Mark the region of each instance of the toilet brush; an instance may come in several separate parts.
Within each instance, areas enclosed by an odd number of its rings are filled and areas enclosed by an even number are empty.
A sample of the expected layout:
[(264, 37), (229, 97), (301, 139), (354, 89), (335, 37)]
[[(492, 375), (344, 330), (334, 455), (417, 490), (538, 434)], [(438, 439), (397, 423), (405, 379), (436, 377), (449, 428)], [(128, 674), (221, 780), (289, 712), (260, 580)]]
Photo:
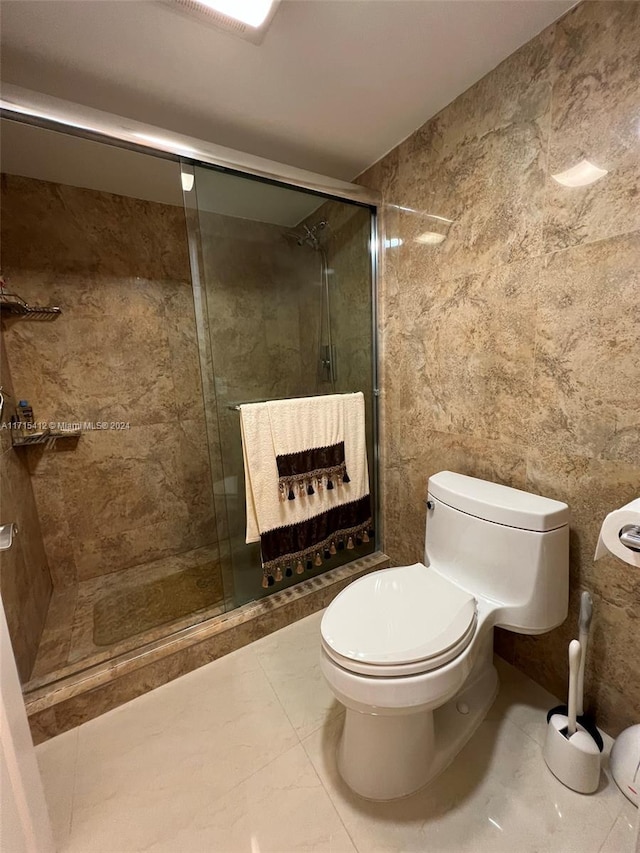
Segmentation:
[(600, 757), (601, 749), (591, 734), (578, 722), (577, 715), (579, 672), (582, 650), (579, 640), (572, 640), (569, 649), (569, 689), (567, 714), (553, 712), (548, 722), (546, 739), (543, 751), (543, 756), (547, 765), (553, 774), (566, 786), (580, 793), (593, 793), (598, 787), (600, 775)]
[(580, 642), (575, 640), (570, 643), (569, 650), (569, 678), (568, 701), (567, 728), (567, 737), (569, 738), (577, 732), (577, 696), (579, 673), (579, 669), (581, 664), (582, 650)]
[[(576, 717), (579, 724), (589, 733), (596, 743), (601, 752), (604, 744), (600, 733), (593, 718), (584, 712), (584, 679), (587, 649), (593, 610), (593, 603), (590, 593), (585, 590), (581, 596), (579, 623), (579, 641), (581, 650), (577, 680)], [(550, 710), (547, 714), (547, 723), (549, 723), (553, 715), (560, 715), (569, 716), (569, 710), (567, 705), (559, 705)]]

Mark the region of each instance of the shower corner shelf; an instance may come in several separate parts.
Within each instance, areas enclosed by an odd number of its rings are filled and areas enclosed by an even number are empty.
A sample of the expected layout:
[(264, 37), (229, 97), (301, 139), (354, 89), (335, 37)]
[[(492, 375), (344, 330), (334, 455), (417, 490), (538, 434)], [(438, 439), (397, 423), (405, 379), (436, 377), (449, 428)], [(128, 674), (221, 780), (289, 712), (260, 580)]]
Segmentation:
[(17, 448), (36, 446), (41, 446), (50, 447), (59, 440), (64, 439), (79, 439), (81, 434), (81, 429), (65, 430), (54, 430), (47, 429), (30, 432), (27, 435), (19, 436), (12, 434), (12, 447)]
[(16, 295), (2, 292), (0, 295), (0, 315), (9, 315), (15, 317), (29, 318), (35, 320), (53, 320), (62, 313), (62, 308), (55, 306), (30, 306), (26, 302)]

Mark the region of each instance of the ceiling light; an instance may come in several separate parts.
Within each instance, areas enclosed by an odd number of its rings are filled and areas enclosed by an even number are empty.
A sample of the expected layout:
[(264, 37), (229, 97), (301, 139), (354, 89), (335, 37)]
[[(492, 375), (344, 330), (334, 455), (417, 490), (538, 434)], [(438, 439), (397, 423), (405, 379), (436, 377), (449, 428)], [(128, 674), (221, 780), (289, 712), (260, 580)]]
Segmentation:
[(252, 27), (258, 28), (263, 24), (270, 12), (274, 0), (197, 0), (200, 4)]
[(195, 21), (211, 26), (218, 30), (243, 39), (257, 45), (261, 44), (278, 8), (279, 0), (162, 0), (164, 6)]
[(194, 174), (190, 174), (186, 172), (182, 171), (181, 174), (181, 178), (182, 188), (184, 192), (189, 192), (193, 189), (195, 177)]
[(555, 174), (551, 176), (555, 181), (564, 186), (571, 187), (578, 187), (590, 185), (606, 175), (608, 171), (600, 168), (591, 163), (588, 160), (584, 159), (574, 166), (560, 173)]
[(437, 245), (441, 243), (446, 239), (446, 235), (431, 231), (426, 231), (415, 238), (415, 242), (426, 245)]

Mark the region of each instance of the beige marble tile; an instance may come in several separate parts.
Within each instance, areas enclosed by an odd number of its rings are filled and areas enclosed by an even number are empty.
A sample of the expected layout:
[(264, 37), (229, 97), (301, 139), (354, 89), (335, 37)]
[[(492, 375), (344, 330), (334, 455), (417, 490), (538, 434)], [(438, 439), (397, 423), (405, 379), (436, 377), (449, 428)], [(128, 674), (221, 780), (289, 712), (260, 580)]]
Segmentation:
[[(32, 625), (33, 605), (28, 596), (28, 590), (26, 585), (27, 571), (20, 543), (16, 542), (10, 550), (0, 555), (0, 590), (15, 659), (21, 682), (28, 679), (37, 654), (37, 622)], [(25, 631), (25, 625), (30, 629)]]
[[(585, 677), (585, 705), (599, 725), (615, 735), (637, 718), (640, 710), (640, 699), (637, 688), (640, 678), (638, 658), (631, 651), (636, 645), (638, 633), (638, 619), (636, 614), (627, 615), (623, 609), (612, 605), (593, 592), (593, 619), (589, 644)], [(562, 626), (547, 634), (536, 637), (515, 635), (514, 664), (550, 688), (558, 695), (565, 696), (568, 682), (567, 650), (569, 643), (577, 634), (580, 589), (574, 589), (571, 595), (568, 619)]]
[(117, 647), (117, 651), (124, 653), (112, 659), (110, 651), (95, 656), (91, 669), (76, 666), (56, 673), (58, 682), (48, 687), (46, 678), (30, 682), (26, 702), (34, 742), (38, 743), (90, 720), (186, 673), (193, 671), (324, 607), (354, 578), (388, 565), (385, 555), (376, 553), (302, 582), (295, 586), (198, 624), (191, 624), (168, 636), (163, 632), (141, 649)]
[(156, 853), (172, 853), (177, 849), (200, 853), (214, 849), (232, 853), (248, 850), (277, 853), (284, 851), (317, 851), (321, 853), (357, 853), (329, 797), (301, 746), (297, 746), (212, 803), (193, 818), (189, 824), (174, 831), (147, 849)]
[(2, 413), (2, 418), (0, 424), (0, 454), (12, 447), (11, 433), (7, 427), (11, 422), (11, 417), (16, 402), (12, 379), (10, 371), (5, 342), (6, 326), (6, 321), (3, 320), (0, 324), (0, 384), (5, 402)]
[[(500, 681), (500, 689), (497, 699), (487, 715), (488, 720), (507, 720), (519, 728), (543, 748), (545, 742), (547, 726), (546, 717), (548, 711), (561, 704), (566, 704), (566, 689), (556, 696), (534, 682), (514, 667), (495, 656), (495, 661)], [(609, 754), (614, 741), (608, 734), (602, 732), (604, 747), (602, 764), (603, 772), (597, 794), (598, 800), (613, 821), (618, 817), (623, 802), (618, 789), (611, 777), (608, 764)]]
[(496, 655), (494, 659), (500, 682), (500, 690), (497, 698), (487, 715), (487, 720), (507, 720), (519, 728), (542, 747), (546, 737), (546, 715), (549, 710), (564, 701), (534, 682), (514, 667)]
[[(209, 546), (82, 581), (75, 585), (54, 589), (32, 676), (25, 689), (31, 691), (50, 681), (67, 677), (82, 670), (134, 650), (140, 646), (158, 640), (224, 612), (217, 546)], [(95, 608), (109, 596), (140, 593), (152, 583), (204, 565), (219, 576), (216, 584), (221, 596), (208, 608), (190, 612), (169, 621), (160, 621), (150, 626), (146, 620), (148, 613), (141, 613), (139, 631), (109, 645), (97, 645), (95, 641)]]
[(51, 594), (52, 585), (38, 517), (26, 462), (20, 452), (9, 447), (0, 453), (0, 503), (3, 523), (15, 522), (18, 531), (11, 548), (0, 553), (0, 590), (20, 677), (24, 682), (28, 679), (34, 664)]
[(57, 850), (66, 850), (71, 829), (78, 750), (78, 728), (47, 741), (37, 749), (36, 754), (39, 769), (41, 776), (55, 843)]
[(178, 474), (182, 488), (182, 499), (186, 507), (191, 532), (190, 539), (192, 547), (199, 547), (217, 541), (218, 535), (211, 469), (211, 459), (208, 446), (206, 422), (203, 417), (196, 419), (181, 419), (179, 425), (179, 452), (177, 458)]
[[(411, 448), (411, 455), (388, 455), (384, 472), (384, 486), (386, 495), (385, 524), (385, 546), (395, 562), (405, 564), (423, 560), (428, 477), (442, 470), (450, 470), (520, 488), (524, 488), (525, 474), (525, 461), (523, 451), (516, 446), (469, 436), (435, 432), (420, 425), (420, 419), (412, 420), (399, 418), (397, 427), (398, 445)], [(387, 423), (389, 445), (393, 440), (395, 425)]]
[(54, 321), (46, 323), (15, 322), (7, 336), (7, 347), (16, 386), (33, 405), (36, 420), (62, 422), (120, 421), (140, 425), (174, 420), (177, 415), (174, 384), (163, 309), (159, 305), (155, 312), (150, 310), (140, 316), (123, 311), (109, 322), (102, 316), (76, 317), (70, 309)]
[[(581, 4), (557, 24), (553, 57), (559, 69), (553, 90), (553, 101), (544, 223), (545, 251), (578, 245), (640, 229), (640, 173), (637, 119), (640, 108), (638, 69), (640, 62), (640, 7), (635, 2), (609, 2), (604, 7), (594, 1)], [(551, 176), (574, 166), (584, 159), (609, 172), (605, 177), (585, 187), (569, 188), (558, 184)]]
[[(539, 744), (506, 719), (485, 721), (451, 766), (431, 784), (413, 796), (390, 803), (373, 803), (362, 800), (349, 791), (336, 772), (335, 753), (342, 719), (336, 718), (326, 727), (307, 738), (303, 744), (357, 848), (375, 853), (400, 850), (404, 853), (419, 853), (428, 849), (475, 853), (479, 851), (529, 851), (537, 853), (574, 853), (599, 851), (615, 819), (600, 795), (588, 798), (564, 787), (545, 767)], [(604, 787), (614, 783), (604, 780)]]
[[(548, 771), (540, 753), (547, 703), (557, 700), (510, 666), (498, 661), (502, 685), (497, 702), (475, 736), (438, 780), (413, 796), (393, 803), (371, 803), (352, 795), (336, 774), (335, 751), (342, 715), (330, 717), (300, 744), (279, 702), (303, 707), (309, 687), (302, 678), (289, 680), (288, 649), (295, 646), (305, 661), (319, 646), (317, 616), (286, 628), (269, 641), (261, 641), (189, 674), (63, 736), (37, 748), (46, 793), (61, 849), (70, 853), (187, 850), (191, 853), (220, 850), (300, 851), (437, 851), (571, 853), (624, 850), (615, 846), (629, 837), (629, 807), (605, 770), (598, 793), (586, 798), (562, 786)], [(277, 697), (262, 669), (265, 660), (288, 681), (289, 697), (282, 690)], [(283, 669), (278, 671), (277, 658), (283, 658)]]
[(639, 287), (640, 232), (628, 236), (610, 239), (546, 256), (541, 278), (536, 341), (535, 402), (531, 418), (531, 441), (533, 445), (556, 449), (562, 453), (618, 459), (634, 464), (640, 439), (640, 422), (636, 399), (627, 392), (636, 380), (640, 355), (640, 339), (637, 328), (636, 300)]
[(615, 606), (632, 613), (640, 599), (640, 580), (619, 561), (610, 555), (595, 563), (594, 557), (601, 523), (609, 512), (637, 497), (640, 480), (640, 465), (614, 460), (589, 458), (560, 454), (543, 449), (531, 448), (527, 456), (527, 488), (539, 494), (566, 501), (571, 508), (571, 583), (577, 588), (585, 587), (595, 592)]
[(537, 301), (540, 263), (536, 259), (498, 267), (404, 294), (407, 315), (404, 334), (411, 339), (413, 351), (392, 353), (394, 345), (389, 342), (389, 354), (410, 378), (417, 418), (435, 430), (514, 442), (523, 441), (528, 431), (528, 414), (531, 410)]
[(85, 432), (78, 442), (57, 443), (54, 451), (33, 449), (23, 452), (34, 479), (37, 506), (54, 580), (60, 586), (216, 541), (215, 520), (206, 436), (203, 407), (193, 295), (191, 286), (184, 213), (181, 208), (12, 176), (3, 176), (3, 269), (11, 287), (33, 304), (61, 304), (64, 313), (52, 323), (8, 322), (6, 332), (7, 351), (20, 395), (32, 401), (37, 420), (129, 422), (132, 429), (120, 432)]
[(194, 295), (190, 279), (186, 278), (183, 282), (172, 284), (162, 289), (165, 322), (164, 327), (166, 334), (176, 406), (180, 419), (192, 420), (201, 418), (203, 413), (203, 395), (200, 372), (199, 346), (194, 305)]
[(637, 853), (636, 838), (637, 840), (636, 829), (638, 818), (638, 809), (628, 802), (622, 808), (621, 812), (599, 852), (600, 853)]
[[(64, 668), (68, 661), (71, 641), (74, 618), (77, 602), (77, 589), (75, 585), (61, 587), (54, 586), (35, 661), (30, 680), (47, 677), (51, 674)], [(29, 689), (28, 681), (24, 688)]]
[(298, 736), (304, 738), (342, 710), (330, 691), (320, 670), (320, 646), (318, 641), (323, 611), (307, 617), (252, 644), (253, 649), (262, 667)]
[[(189, 520), (197, 515), (196, 497), (201, 503), (207, 501), (207, 461), (203, 453), (206, 440), (202, 435), (202, 446), (197, 446), (200, 481), (194, 475), (196, 455), (183, 442), (190, 427), (189, 422), (182, 431), (180, 424), (155, 424), (123, 431), (91, 431), (82, 436), (71, 458), (68, 453), (53, 452), (44, 455), (38, 464), (33, 481), (38, 504), (46, 520), (52, 522), (60, 516), (70, 524), (72, 560), (79, 579), (96, 576), (175, 553), (190, 547)], [(51, 524), (45, 524), (45, 540), (57, 542), (59, 534)], [(211, 503), (207, 515), (212, 531), (209, 541), (216, 539)]]
[(390, 152), (358, 176), (356, 182), (366, 187), (376, 190), (382, 194), (383, 201), (388, 204), (392, 204), (397, 203), (395, 187), (399, 167), (398, 148), (396, 147)]
[[(249, 651), (240, 651), (156, 690), (83, 726), (79, 732), (78, 761), (73, 817), (73, 838), (78, 850), (133, 850), (147, 848), (211, 808), (212, 802), (298, 743), (296, 736), (254, 655)], [(130, 815), (130, 819), (115, 822), (109, 818), (115, 814)], [(145, 814), (144, 821), (132, 817)]]
[[(2, 175), (3, 206), (3, 242), (7, 276), (11, 276), (15, 269), (63, 274), (99, 272), (103, 276), (134, 277), (158, 279), (184, 279), (188, 264), (184, 212), (182, 208), (152, 203), (133, 198), (10, 175)], [(146, 224), (143, 238), (137, 241), (135, 252), (131, 252), (131, 235), (140, 235), (141, 222)]]
[(399, 204), (452, 221), (445, 241), (436, 246), (427, 246), (415, 241), (422, 231), (436, 230), (418, 216), (402, 215), (399, 236), (404, 241), (397, 253), (406, 280), (433, 281), (472, 273), (478, 270), (539, 255), (542, 250), (542, 221), (550, 97), (545, 113), (530, 120), (502, 123), (499, 118), (489, 115), (492, 126), (485, 134), (465, 136), (464, 127), (456, 128), (459, 115), (451, 119), (452, 127), (442, 130), (443, 114), (433, 119), (399, 148), (399, 169), (396, 189)]

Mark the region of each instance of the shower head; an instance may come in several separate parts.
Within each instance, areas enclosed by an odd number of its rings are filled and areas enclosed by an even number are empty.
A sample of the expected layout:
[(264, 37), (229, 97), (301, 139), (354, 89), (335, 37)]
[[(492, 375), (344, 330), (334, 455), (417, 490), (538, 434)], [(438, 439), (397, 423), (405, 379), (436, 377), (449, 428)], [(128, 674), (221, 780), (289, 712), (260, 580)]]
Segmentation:
[(296, 231), (286, 232), (285, 236), (296, 241), (298, 246), (308, 245), (317, 251), (320, 247), (320, 242), (318, 238), (318, 233), (324, 230), (329, 225), (328, 221), (323, 219), (311, 226), (304, 223), (300, 226), (300, 230)]

